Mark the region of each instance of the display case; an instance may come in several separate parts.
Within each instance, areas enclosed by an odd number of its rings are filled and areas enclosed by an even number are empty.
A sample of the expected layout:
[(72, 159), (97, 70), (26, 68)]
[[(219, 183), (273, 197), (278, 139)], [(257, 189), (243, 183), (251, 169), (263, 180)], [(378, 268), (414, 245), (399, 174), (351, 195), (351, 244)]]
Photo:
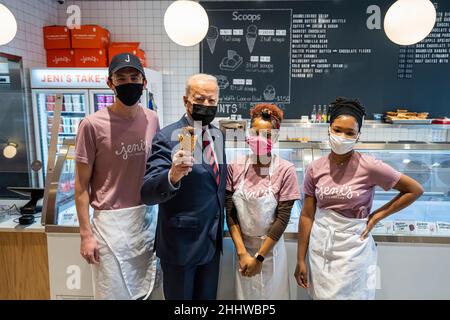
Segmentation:
[(69, 138), (75, 138), (79, 124), (84, 117), (89, 114), (89, 107), (86, 102), (88, 98), (88, 90), (54, 89), (39, 89), (32, 91), (33, 107), (34, 112), (35, 134), (38, 156), (43, 162), (44, 168), (46, 168), (49, 155), (50, 140), (55, 113), (56, 95), (61, 94), (63, 98), (60, 121), (58, 131), (58, 142), (56, 146), (57, 152), (62, 146), (64, 139)]
[[(419, 182), (424, 187), (424, 194), (410, 206), (380, 221), (371, 232), (377, 241), (398, 242), (411, 242), (450, 243), (450, 144), (443, 144), (413, 143), (409, 144), (399, 143), (363, 143), (357, 145), (355, 149), (361, 153), (371, 155)], [(379, 186), (375, 190), (375, 195), (372, 210), (373, 211), (385, 204), (398, 194), (397, 190), (384, 191)], [(326, 155), (331, 151), (327, 143), (313, 144), (313, 159)]]
[[(361, 143), (356, 146), (358, 152), (370, 154), (417, 180), (423, 185), (425, 192), (417, 201), (407, 208), (388, 217), (374, 228), (372, 233), (376, 243), (378, 252), (376, 286), (376, 299), (448, 299), (450, 295), (450, 231), (450, 144), (412, 143)], [(330, 146), (326, 143), (281, 142), (274, 146), (275, 153), (295, 164), (300, 187), (302, 183), (305, 170), (311, 161), (330, 153)], [(234, 300), (234, 273), (237, 263), (234, 245), (226, 231), (224, 242), (224, 260), (227, 264), (222, 263), (222, 271), (219, 292), (227, 292), (221, 296)], [(291, 218), (284, 235), (288, 259), (288, 275), (294, 274), (297, 260), (298, 223), (302, 205), (301, 201), (297, 201), (292, 209)], [(385, 191), (376, 187), (372, 211), (392, 199), (399, 192), (395, 190)], [(227, 143), (228, 164), (238, 155), (250, 152), (243, 143), (238, 148), (236, 143)], [(305, 290), (298, 287), (294, 279), (290, 278), (290, 299), (310, 299)], [(416, 282), (425, 275), (426, 281)]]
[[(388, 217), (377, 224), (372, 231), (376, 241), (393, 242), (411, 242), (450, 243), (450, 144), (431, 143), (360, 143), (355, 147), (358, 152), (369, 154), (418, 181), (423, 187), (425, 191), (423, 195), (410, 206)], [(328, 143), (306, 143), (281, 141), (274, 148), (274, 153), (293, 163), (296, 167), (299, 185), (301, 187), (305, 170), (311, 161), (326, 155), (331, 151)], [(285, 234), (286, 239), (296, 238), (298, 223), (302, 205), (301, 201), (297, 201), (292, 209), (291, 218)], [(227, 142), (227, 161), (231, 164), (238, 157), (250, 152), (243, 142)], [(398, 194), (396, 190), (385, 191), (377, 186), (372, 211), (382, 206)]]

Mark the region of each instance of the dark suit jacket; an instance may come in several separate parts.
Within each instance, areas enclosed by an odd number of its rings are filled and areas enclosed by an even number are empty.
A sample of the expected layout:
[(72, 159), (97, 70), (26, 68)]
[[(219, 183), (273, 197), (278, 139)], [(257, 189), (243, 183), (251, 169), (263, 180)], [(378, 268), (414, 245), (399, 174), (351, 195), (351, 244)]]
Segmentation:
[[(178, 121), (164, 128), (157, 133), (153, 140), (152, 153), (148, 160), (141, 194), (143, 202), (148, 205), (159, 204), (159, 209), (156, 236), (156, 254), (164, 262), (180, 266), (205, 264), (213, 258), (216, 251), (222, 249), (226, 178), (227, 174), (224, 139), (222, 132), (214, 126), (209, 127), (210, 133), (214, 140), (216, 154), (219, 159), (220, 185), (218, 186), (213, 176), (213, 172), (210, 165), (202, 162), (193, 165), (193, 170), (179, 182), (177, 190), (170, 185), (168, 178), (168, 172), (171, 166), (172, 154), (178, 150), (178, 134), (181, 128), (189, 125), (188, 120), (184, 117)], [(201, 137), (198, 137), (196, 160), (201, 152)]]

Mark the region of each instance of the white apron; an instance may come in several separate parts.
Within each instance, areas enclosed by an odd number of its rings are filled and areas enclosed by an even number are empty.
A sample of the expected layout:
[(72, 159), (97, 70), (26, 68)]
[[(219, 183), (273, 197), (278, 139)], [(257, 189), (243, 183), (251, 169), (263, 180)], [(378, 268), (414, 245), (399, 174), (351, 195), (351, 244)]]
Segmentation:
[(155, 221), (154, 217), (144, 204), (136, 207), (114, 210), (95, 210), (93, 218), (93, 231), (98, 243), (99, 248), (100, 264), (93, 265), (94, 299), (104, 299), (125, 300), (142, 298), (147, 299), (155, 286), (157, 258), (153, 250), (154, 234), (151, 230)]
[[(250, 164), (247, 157), (242, 179), (232, 198), (237, 211), (238, 218), (244, 244), (249, 254), (253, 257), (259, 249), (266, 238), (266, 234), (272, 225), (275, 219), (275, 211), (278, 203), (272, 190), (271, 180), (275, 158), (273, 156), (269, 170), (269, 190), (268, 194), (257, 198), (249, 198), (244, 189), (245, 176)], [(237, 299), (242, 300), (258, 300), (267, 299), (274, 300), (289, 299), (289, 285), (286, 250), (283, 235), (274, 246), (271, 252), (268, 252), (262, 265), (262, 272), (252, 277), (243, 277), (239, 271), (239, 261), (237, 264), (235, 276), (236, 280), (236, 289)]]
[(332, 210), (321, 209), (317, 208), (311, 232), (308, 251), (309, 273), (309, 295), (314, 299), (331, 299), (344, 300), (355, 299), (366, 300), (375, 298), (377, 253), (375, 243), (371, 234), (365, 239), (361, 241), (360, 237), (366, 227), (367, 219), (354, 219), (345, 217)]

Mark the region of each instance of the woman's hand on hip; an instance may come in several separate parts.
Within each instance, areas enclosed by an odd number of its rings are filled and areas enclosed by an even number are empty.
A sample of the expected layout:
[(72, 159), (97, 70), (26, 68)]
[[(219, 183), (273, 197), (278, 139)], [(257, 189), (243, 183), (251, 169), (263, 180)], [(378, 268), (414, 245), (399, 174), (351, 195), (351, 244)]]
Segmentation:
[(305, 261), (301, 261), (297, 263), (296, 269), (294, 275), (298, 285), (306, 289), (306, 288), (310, 287), (308, 285), (308, 270)]
[(367, 224), (365, 229), (360, 238), (361, 240), (365, 240), (368, 236), (370, 232), (373, 228), (378, 222), (379, 220), (376, 215), (377, 214), (373, 214), (368, 217), (368, 219)]

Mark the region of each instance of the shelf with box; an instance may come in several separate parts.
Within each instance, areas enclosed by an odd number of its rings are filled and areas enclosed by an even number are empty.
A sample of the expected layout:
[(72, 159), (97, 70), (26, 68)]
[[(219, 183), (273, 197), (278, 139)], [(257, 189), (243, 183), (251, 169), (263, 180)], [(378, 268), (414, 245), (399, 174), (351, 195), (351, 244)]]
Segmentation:
[(47, 60), (47, 67), (69, 68), (73, 67), (88, 68), (108, 67), (111, 60), (115, 55), (122, 53), (130, 53), (138, 56), (142, 63), (143, 67), (147, 67), (147, 59), (145, 51), (140, 48), (140, 42), (110, 42), (110, 32), (105, 28), (98, 25), (81, 25), (80, 28), (69, 29), (65, 26), (46, 26), (43, 28), (44, 40), (44, 46), (46, 50)]

